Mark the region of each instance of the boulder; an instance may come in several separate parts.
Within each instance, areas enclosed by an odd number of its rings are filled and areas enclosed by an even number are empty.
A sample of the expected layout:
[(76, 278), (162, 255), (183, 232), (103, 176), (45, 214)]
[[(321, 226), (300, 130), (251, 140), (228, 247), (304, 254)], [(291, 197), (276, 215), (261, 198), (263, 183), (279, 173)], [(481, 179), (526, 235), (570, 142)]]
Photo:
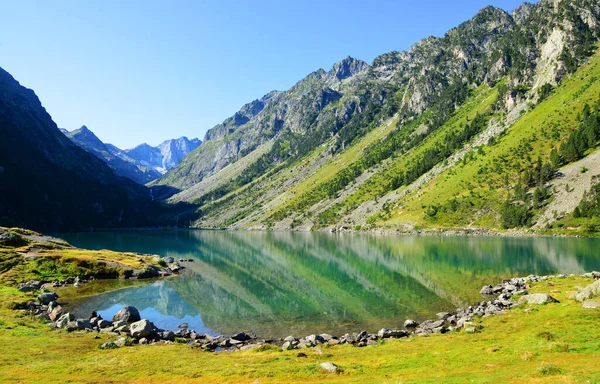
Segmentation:
[(141, 319), (139, 312), (135, 307), (131, 306), (126, 306), (114, 315), (112, 319), (113, 323), (120, 321), (124, 321), (128, 323), (139, 322)]
[(161, 331), (163, 332), (159, 332), (158, 337), (159, 335), (160, 339), (170, 341), (174, 341), (175, 339), (175, 333), (171, 331)]
[(525, 295), (520, 298), (518, 303), (520, 304), (524, 303), (537, 305), (542, 304), (557, 302), (559, 302), (551, 296), (547, 294), (540, 293), (538, 294), (533, 294)]
[(325, 340), (319, 335), (312, 334), (312, 335), (306, 337), (305, 340), (310, 344), (314, 346), (315, 345), (320, 344), (325, 342)]
[(338, 366), (330, 362), (324, 362), (319, 365), (322, 369), (327, 371), (331, 373), (336, 373), (338, 368)]
[(414, 320), (410, 319), (407, 319), (404, 323), (404, 327), (407, 328), (415, 328), (420, 324)]
[(445, 320), (451, 316), (451, 314), (447, 312), (441, 312), (436, 314), (437, 318), (441, 320)]
[(117, 344), (116, 344), (113, 342), (105, 342), (107, 343), (103, 343), (100, 347), (102, 349), (113, 349), (118, 348)]
[(102, 319), (98, 321), (97, 322), (97, 326), (101, 329), (107, 328), (112, 326), (112, 324), (111, 322), (107, 320)]
[(596, 301), (591, 300), (587, 300), (583, 302), (582, 307), (584, 308), (591, 309), (600, 308), (600, 303)]
[(133, 343), (131, 339), (124, 337), (119, 337), (115, 342), (115, 343), (118, 347), (129, 346), (133, 345)]
[(70, 313), (66, 313), (66, 314), (61, 315), (59, 319), (56, 322), (56, 327), (59, 328), (64, 328), (66, 327), (68, 322), (73, 321), (75, 320), (75, 316)]
[(287, 350), (297, 349), (298, 342), (294, 341), (285, 341), (282, 346), (282, 350), (286, 351)]
[(444, 320), (433, 321), (431, 320), (427, 320), (420, 324), (420, 327), (426, 329), (432, 329), (439, 328), (444, 326), (445, 322)]
[(132, 337), (137, 338), (148, 338), (152, 336), (155, 332), (155, 328), (153, 323), (149, 321), (144, 319), (130, 324), (130, 333)]
[(243, 342), (251, 339), (251, 337), (245, 333), (243, 331), (232, 336), (231, 339)]
[(19, 291), (24, 292), (29, 292), (41, 289), (42, 287), (42, 283), (36, 280), (32, 280), (30, 281), (25, 283), (21, 283), (18, 288)]
[(64, 311), (61, 306), (57, 306), (50, 312), (49, 317), (51, 321), (57, 321), (64, 313)]
[(393, 330), (385, 328), (383, 328), (378, 332), (377, 336), (380, 338), (402, 337), (406, 337), (410, 334), (406, 331), (402, 330)]
[(51, 304), (49, 303), (56, 300), (57, 300), (59, 296), (55, 293), (51, 292), (47, 293), (45, 293), (38, 296), (38, 300), (40, 304), (45, 305)]

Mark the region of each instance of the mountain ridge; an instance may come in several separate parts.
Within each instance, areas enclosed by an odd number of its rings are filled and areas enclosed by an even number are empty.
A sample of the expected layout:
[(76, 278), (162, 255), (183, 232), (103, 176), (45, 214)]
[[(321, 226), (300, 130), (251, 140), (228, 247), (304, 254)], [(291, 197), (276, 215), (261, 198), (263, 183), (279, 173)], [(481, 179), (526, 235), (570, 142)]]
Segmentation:
[(78, 129), (69, 132), (65, 129), (60, 129), (63, 133), (79, 146), (107, 163), (118, 176), (126, 177), (140, 184), (145, 184), (158, 178), (169, 169), (175, 166), (190, 152), (202, 142), (196, 138), (190, 140), (184, 136), (177, 139), (164, 140), (157, 148), (144, 143), (133, 148), (123, 150), (111, 144), (102, 142), (88, 127), (84, 125)]
[[(288, 90), (278, 92), (253, 115), (236, 120), (236, 115), (217, 127), (218, 135), (207, 134), (205, 142), (178, 166), (152, 184), (172, 187), (175, 193), (169, 201), (189, 201), (200, 205), (200, 219), (190, 224), (197, 227), (264, 229), (319, 229), (334, 226), (376, 228), (386, 224), (389, 207), (402, 207), (402, 199), (412, 200), (421, 187), (436, 188), (430, 184), (471, 156), (468, 149), (475, 143), (484, 151), (515, 124), (533, 111), (536, 105), (587, 62), (599, 37), (599, 7), (590, 0), (564, 1), (542, 0), (535, 4), (525, 3), (510, 13), (491, 6), (483, 8), (471, 19), (450, 30), (443, 36), (422, 39), (406, 51), (390, 51), (375, 58), (371, 64), (358, 65), (340, 79), (330, 74), (344, 68), (344, 59), (327, 72), (321, 69), (311, 73)], [(391, 191), (408, 187), (432, 169), (447, 161), (451, 166), (438, 174), (431, 174), (421, 186), (389, 201), (389, 206), (384, 206), (377, 200)], [(427, 217), (426, 210), (433, 214), (436, 204), (419, 208), (424, 217), (407, 219), (408, 229), (418, 225), (436, 226), (443, 222)], [(562, 128), (556, 132), (558, 145), (568, 130)], [(496, 216), (502, 211), (494, 197), (492, 210)], [(314, 174), (319, 175), (310, 186), (302, 182)], [(528, 200), (530, 214), (535, 215), (538, 209)], [(416, 165), (395, 160), (408, 156)], [(396, 220), (393, 225), (401, 229), (404, 224)], [(349, 151), (355, 153), (353, 159), (343, 154)], [(522, 177), (524, 169), (515, 172)], [(350, 151), (359, 144), (360, 150)], [(419, 150), (424, 144), (428, 150)]]

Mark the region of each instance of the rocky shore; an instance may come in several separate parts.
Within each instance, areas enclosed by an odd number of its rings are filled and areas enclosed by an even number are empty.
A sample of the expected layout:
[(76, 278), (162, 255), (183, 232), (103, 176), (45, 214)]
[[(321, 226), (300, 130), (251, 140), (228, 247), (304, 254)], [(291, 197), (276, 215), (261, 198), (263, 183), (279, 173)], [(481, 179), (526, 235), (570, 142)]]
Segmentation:
[[(267, 345), (273, 345), (285, 350), (313, 347), (323, 344), (335, 345), (342, 344), (350, 344), (359, 347), (375, 345), (385, 339), (441, 334), (462, 330), (467, 333), (476, 333), (480, 329), (475, 319), (504, 314), (513, 307), (521, 305), (537, 305), (558, 302), (549, 294), (542, 293), (532, 294), (528, 292), (530, 284), (551, 279), (565, 279), (566, 275), (531, 276), (508, 279), (499, 284), (484, 286), (480, 292), (484, 300), (466, 308), (459, 308), (452, 313), (444, 312), (438, 313), (437, 318), (418, 322), (408, 318), (403, 324), (403, 329), (384, 328), (375, 333), (361, 332), (336, 336), (328, 334), (314, 334), (302, 337), (289, 336), (283, 339), (270, 339), (258, 338), (255, 334), (242, 332), (229, 336), (213, 336), (188, 329), (187, 324), (182, 324), (178, 330), (165, 330), (157, 328), (150, 320), (140, 318), (139, 310), (130, 306), (122, 308), (111, 320), (104, 319), (94, 311), (88, 318), (76, 318), (73, 314), (66, 312), (58, 302), (59, 298), (55, 292), (43, 292), (37, 298), (37, 302), (30, 302), (24, 310), (31, 311), (34, 316), (47, 320), (51, 326), (71, 332), (78, 331), (103, 333), (115, 336), (115, 340), (102, 344), (100, 348), (107, 349), (134, 345), (154, 344), (183, 343), (209, 351), (240, 350), (248, 350)], [(600, 303), (594, 300), (600, 293), (600, 272), (592, 272), (581, 275), (593, 281), (586, 287), (577, 287), (578, 291), (571, 298), (580, 302), (586, 308), (599, 308)], [(22, 290), (31, 290), (44, 289), (39, 282), (33, 281), (20, 286)]]

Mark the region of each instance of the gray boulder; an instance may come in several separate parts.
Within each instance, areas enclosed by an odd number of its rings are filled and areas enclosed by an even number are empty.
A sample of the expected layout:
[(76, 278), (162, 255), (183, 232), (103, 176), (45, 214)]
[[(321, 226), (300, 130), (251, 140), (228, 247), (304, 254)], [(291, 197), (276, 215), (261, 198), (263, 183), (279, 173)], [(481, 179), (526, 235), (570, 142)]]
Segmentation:
[(402, 330), (393, 330), (385, 328), (383, 328), (378, 332), (377, 336), (380, 338), (388, 338), (397, 337), (395, 338), (402, 337), (406, 337), (410, 334), (406, 331)]
[(144, 319), (133, 323), (129, 325), (131, 336), (135, 338), (149, 338), (153, 335), (155, 331), (155, 327), (153, 323), (149, 321)]
[(36, 280), (32, 280), (30, 281), (25, 283), (21, 283), (18, 288), (19, 291), (24, 292), (29, 292), (41, 289), (42, 287), (42, 283)]
[(591, 309), (600, 308), (600, 303), (596, 301), (591, 300), (587, 300), (583, 302), (582, 307), (587, 309)]
[(542, 304), (557, 302), (559, 301), (555, 299), (551, 296), (547, 294), (544, 294), (540, 293), (538, 294), (533, 294), (525, 295), (520, 298), (518, 303), (520, 304), (524, 303), (537, 305)]
[(49, 317), (51, 321), (57, 321), (64, 313), (64, 311), (61, 306), (57, 306), (50, 312)]
[(251, 336), (243, 332), (241, 332), (232, 336), (231, 339), (244, 342), (251, 339)]
[(113, 323), (121, 321), (124, 321), (128, 323), (139, 322), (141, 319), (139, 312), (135, 307), (131, 306), (126, 306), (114, 315), (112, 319)]
[(322, 369), (327, 371), (331, 373), (335, 373), (337, 372), (338, 366), (330, 362), (324, 362), (319, 365)]
[(420, 324), (414, 320), (410, 319), (407, 319), (404, 323), (404, 327), (407, 328), (415, 328)]
[(174, 332), (170, 331), (162, 331), (164, 332), (159, 332), (158, 336), (159, 334), (160, 339), (169, 341), (173, 341), (175, 340), (175, 336)]
[(97, 326), (101, 329), (107, 328), (112, 326), (112, 324), (111, 322), (107, 320), (102, 319), (97, 321)]
[(51, 292), (47, 293), (45, 293), (38, 296), (38, 301), (43, 305), (47, 305), (51, 303), (53, 301), (57, 300), (59, 296), (55, 293)]
[(70, 313), (65, 313), (67, 314), (63, 314), (56, 322), (56, 327), (59, 328), (65, 328), (70, 321), (74, 321), (75, 319), (74, 315), (73, 315)]
[(107, 343), (103, 343), (100, 347), (102, 349), (113, 349), (118, 348), (117, 344), (113, 342), (105, 342)]

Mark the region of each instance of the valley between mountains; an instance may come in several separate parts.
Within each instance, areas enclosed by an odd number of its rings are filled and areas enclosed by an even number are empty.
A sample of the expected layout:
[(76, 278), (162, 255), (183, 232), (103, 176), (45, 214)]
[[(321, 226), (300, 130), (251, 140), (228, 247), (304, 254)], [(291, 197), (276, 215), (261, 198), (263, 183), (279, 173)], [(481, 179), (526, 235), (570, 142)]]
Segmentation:
[[(264, 229), (376, 231), (406, 233), (448, 231), (562, 234), (592, 235), (600, 230), (596, 151), (600, 142), (600, 55), (596, 46), (600, 33), (599, 6), (592, 0), (560, 1), (541, 0), (535, 4), (525, 3), (510, 13), (490, 6), (441, 37), (426, 37), (406, 51), (383, 53), (370, 64), (348, 56), (328, 70), (318, 69), (285, 91), (273, 91), (247, 104), (229, 118), (208, 131), (203, 140), (182, 138), (151, 147), (145, 144), (126, 151), (100, 141), (86, 126), (71, 132), (58, 129), (33, 92), (20, 86), (8, 73), (3, 73), (2, 112), (6, 139), (2, 142), (0, 216), (4, 225), (62, 229), (171, 226), (222, 229)], [(53, 169), (30, 165), (37, 155)], [(64, 190), (69, 173), (80, 179)], [(14, 185), (28, 186), (28, 193), (14, 193)], [(59, 207), (47, 221), (48, 205)], [(78, 159), (93, 154), (97, 162)], [(84, 213), (97, 220), (79, 220)]]

